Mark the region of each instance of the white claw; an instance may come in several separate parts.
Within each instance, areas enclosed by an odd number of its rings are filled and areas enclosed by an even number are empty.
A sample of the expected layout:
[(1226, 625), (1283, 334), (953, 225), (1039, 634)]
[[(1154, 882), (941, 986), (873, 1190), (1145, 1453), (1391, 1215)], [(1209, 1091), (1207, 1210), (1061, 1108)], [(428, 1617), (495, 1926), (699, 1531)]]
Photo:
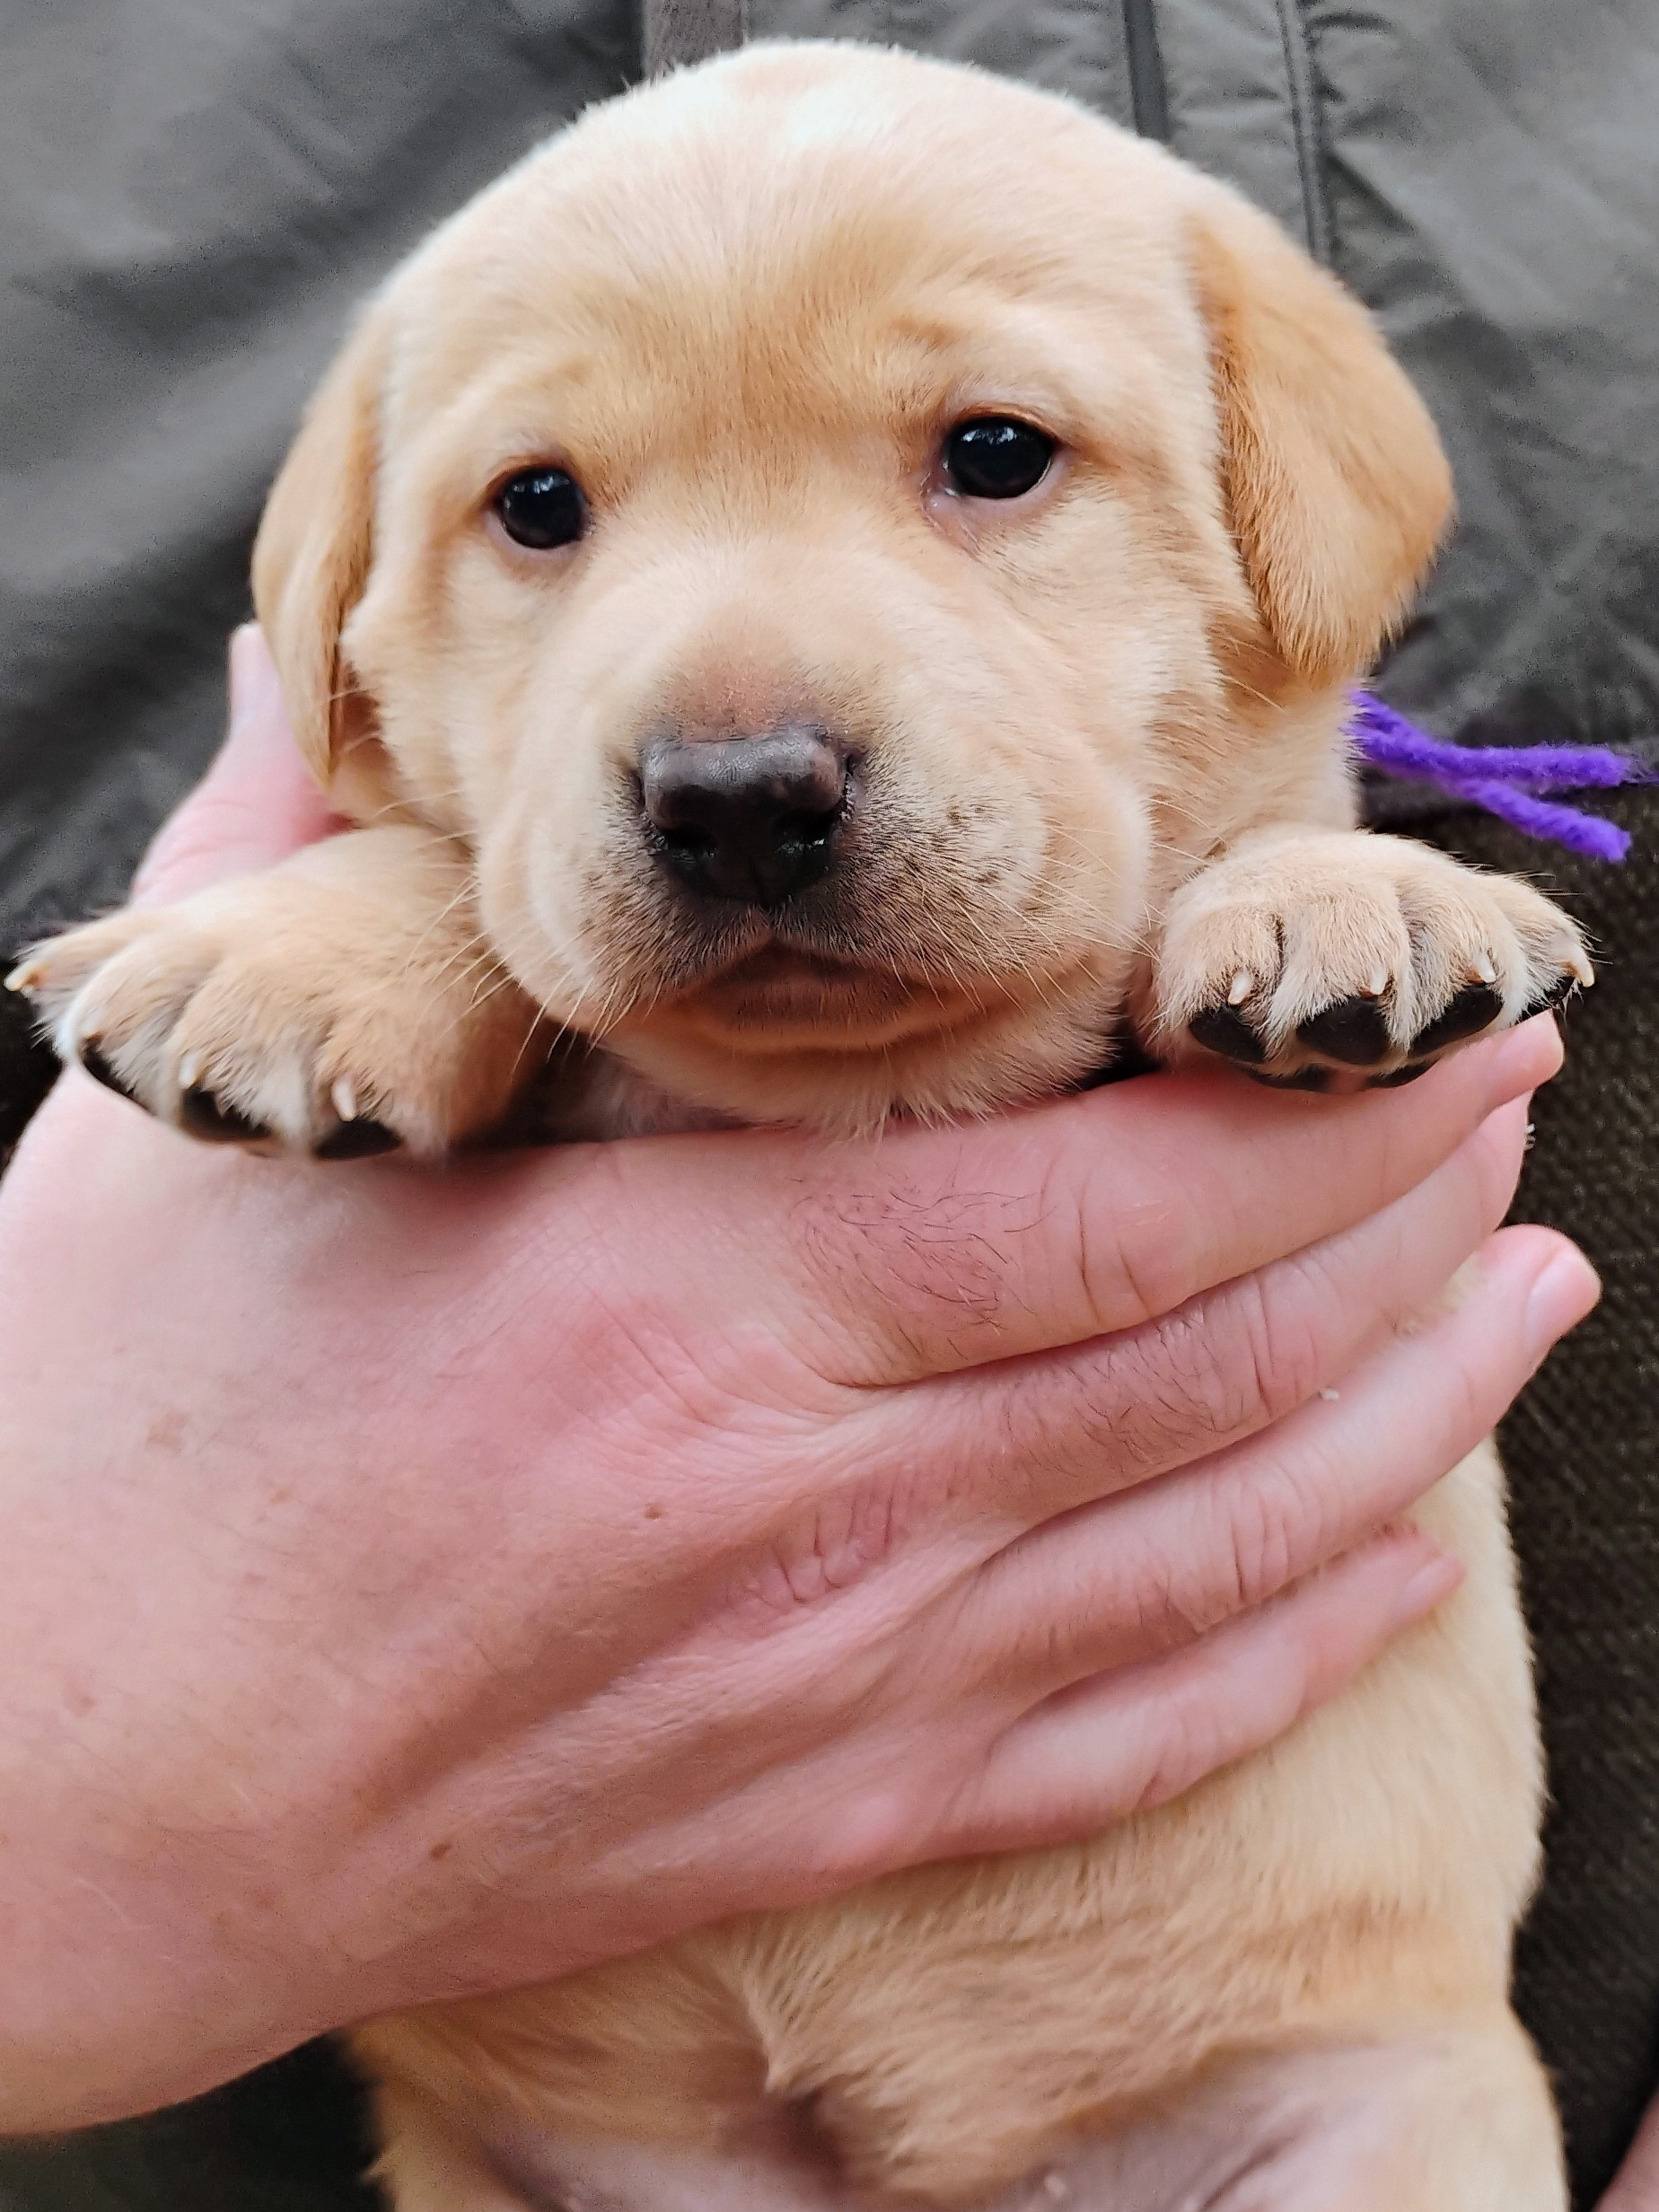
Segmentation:
[(1593, 969), (1586, 958), (1580, 954), (1574, 957), (1568, 963), (1572, 972), (1583, 988), (1594, 988), (1595, 977)]
[(333, 1084), (330, 1093), (331, 1102), (341, 1122), (349, 1122), (356, 1119), (358, 1110), (355, 1093), (349, 1081), (342, 1076)]
[(10, 992), (20, 993), (28, 991), (38, 979), (40, 971), (37, 964), (31, 961), (24, 961), (13, 969), (4, 979), (4, 988)]
[(1248, 971), (1241, 970), (1234, 977), (1228, 996), (1227, 1005), (1235, 1007), (1242, 1004), (1251, 996), (1254, 988), (1254, 979)]
[(1380, 967), (1373, 970), (1362, 995), (1374, 999), (1381, 998), (1388, 989), (1389, 977), (1386, 969)]
[(1497, 981), (1497, 967), (1488, 956), (1483, 954), (1471, 962), (1471, 974), (1473, 980), (1483, 986), (1490, 987)]
[(186, 1090), (198, 1087), (201, 1072), (201, 1064), (198, 1055), (192, 1054), (187, 1056), (180, 1062), (177, 1077), (180, 1087)]

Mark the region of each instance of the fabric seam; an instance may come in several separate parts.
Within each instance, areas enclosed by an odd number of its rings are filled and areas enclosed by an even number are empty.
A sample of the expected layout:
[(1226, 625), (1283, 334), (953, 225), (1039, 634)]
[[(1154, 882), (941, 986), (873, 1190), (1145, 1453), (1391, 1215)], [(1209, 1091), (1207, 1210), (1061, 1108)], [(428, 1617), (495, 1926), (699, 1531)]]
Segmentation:
[(1133, 126), (1139, 136), (1168, 145), (1172, 136), (1167, 83), (1157, 29), (1155, 0), (1120, 0)]
[(748, 33), (748, 0), (643, 0), (640, 21), (642, 72), (652, 77), (746, 43)]
[(1323, 182), (1324, 159), (1314, 62), (1310, 36), (1297, 0), (1276, 0), (1308, 247), (1314, 259), (1327, 268), (1332, 264), (1334, 247), (1331, 221)]

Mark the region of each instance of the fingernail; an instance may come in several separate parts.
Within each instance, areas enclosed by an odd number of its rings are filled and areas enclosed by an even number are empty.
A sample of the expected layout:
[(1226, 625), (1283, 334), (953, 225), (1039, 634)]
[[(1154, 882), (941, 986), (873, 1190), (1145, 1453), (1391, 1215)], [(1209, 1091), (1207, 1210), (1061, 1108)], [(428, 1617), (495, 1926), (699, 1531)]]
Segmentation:
[(1423, 1619), (1460, 1585), (1466, 1573), (1461, 1561), (1450, 1555), (1437, 1552), (1408, 1580), (1396, 1601), (1393, 1620), (1396, 1630), (1402, 1629)]
[(240, 752), (272, 740), (287, 747), (286, 726), (279, 680), (268, 646), (257, 624), (249, 622), (232, 633), (229, 650), (229, 718), (224, 750)]
[(1601, 1279), (1584, 1255), (1575, 1248), (1560, 1251), (1545, 1268), (1528, 1294), (1523, 1325), (1524, 1337), (1530, 1357), (1539, 1361), (1557, 1341), (1593, 1310), (1602, 1295)]
[(228, 685), (231, 719), (235, 720), (247, 680), (249, 658), (252, 641), (257, 632), (257, 624), (250, 621), (241, 625), (231, 633), (228, 648)]
[(1488, 1095), (1490, 1105), (1498, 1105), (1551, 1079), (1562, 1065), (1563, 1052), (1559, 1031), (1551, 1016), (1540, 1016), (1523, 1023), (1496, 1042), (1488, 1070)]

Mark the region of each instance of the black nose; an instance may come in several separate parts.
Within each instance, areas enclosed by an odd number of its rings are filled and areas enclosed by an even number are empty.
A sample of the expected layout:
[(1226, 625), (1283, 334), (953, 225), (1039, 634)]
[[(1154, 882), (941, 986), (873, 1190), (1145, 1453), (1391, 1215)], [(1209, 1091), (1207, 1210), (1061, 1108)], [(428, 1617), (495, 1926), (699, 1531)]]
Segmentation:
[(795, 726), (751, 736), (689, 740), (664, 735), (647, 741), (638, 759), (641, 798), (651, 843), (661, 863), (680, 881), (705, 894), (769, 907), (812, 884), (827, 872), (848, 810), (848, 768), (846, 750), (820, 727)]

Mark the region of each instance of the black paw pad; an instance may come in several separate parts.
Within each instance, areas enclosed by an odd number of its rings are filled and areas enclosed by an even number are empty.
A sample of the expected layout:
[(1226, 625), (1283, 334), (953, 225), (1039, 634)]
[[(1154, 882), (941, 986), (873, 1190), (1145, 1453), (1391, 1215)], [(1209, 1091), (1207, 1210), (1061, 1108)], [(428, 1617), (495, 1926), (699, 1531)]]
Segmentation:
[(1418, 1079), (1427, 1073), (1434, 1063), (1429, 1061), (1409, 1062), (1390, 1072), (1368, 1079), (1366, 1088), (1393, 1088), (1401, 1087)]
[(1308, 1093), (1322, 1093), (1330, 1089), (1335, 1071), (1321, 1066), (1310, 1066), (1288, 1075), (1279, 1075), (1252, 1070), (1247, 1071), (1251, 1080), (1265, 1086), (1278, 1090)]
[(403, 1141), (395, 1130), (366, 1115), (342, 1123), (315, 1147), (314, 1155), (319, 1160), (336, 1162), (359, 1159), (389, 1153), (399, 1148)]
[(1386, 1058), (1391, 1046), (1385, 1011), (1377, 998), (1356, 996), (1339, 1001), (1299, 1025), (1296, 1037), (1304, 1045), (1347, 1066), (1370, 1066)]
[(222, 1143), (243, 1143), (268, 1139), (272, 1131), (220, 1101), (212, 1092), (196, 1085), (184, 1089), (180, 1098), (180, 1119), (186, 1131), (201, 1140)]
[(1412, 1050), (1418, 1053), (1432, 1053), (1471, 1037), (1489, 1026), (1502, 1013), (1503, 995), (1491, 985), (1473, 984), (1460, 990), (1442, 1014), (1420, 1031), (1413, 1040)]
[(1543, 1012), (1558, 1008), (1580, 988), (1579, 979), (1569, 971), (1558, 979), (1525, 1007), (1520, 1018), (1526, 1019)]
[(1233, 1061), (1250, 1065), (1258, 1064), (1266, 1058), (1266, 1046), (1238, 1007), (1224, 1004), (1202, 1010), (1189, 1022), (1189, 1032), (1199, 1045)]
[(87, 1074), (102, 1085), (121, 1097), (133, 1100), (134, 1093), (113, 1068), (94, 1040), (89, 1040), (83, 1042), (79, 1049), (79, 1062)]

